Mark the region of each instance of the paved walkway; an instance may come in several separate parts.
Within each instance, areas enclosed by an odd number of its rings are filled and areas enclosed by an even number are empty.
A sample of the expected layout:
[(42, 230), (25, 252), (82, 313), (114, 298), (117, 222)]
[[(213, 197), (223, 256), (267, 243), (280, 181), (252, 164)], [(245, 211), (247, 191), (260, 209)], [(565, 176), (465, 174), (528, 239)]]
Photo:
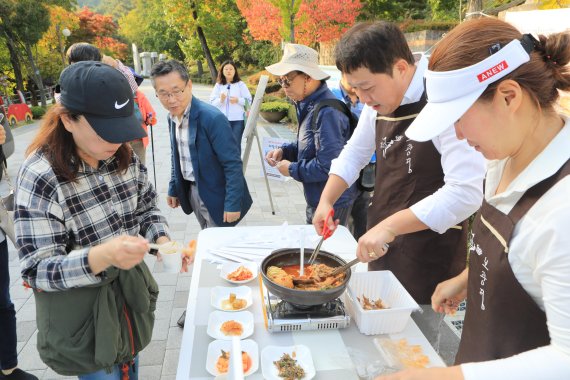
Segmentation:
[[(188, 273), (176, 275), (161, 273), (161, 263), (156, 263), (155, 257), (149, 256), (146, 260), (160, 286), (160, 293), (157, 305), (156, 320), (151, 344), (140, 354), (140, 380), (169, 380), (175, 378), (182, 333), (176, 322), (186, 306), (191, 277)], [(253, 199), (253, 206), (239, 226), (266, 225), (279, 225), (286, 221), (290, 224), (303, 224), (305, 220), (305, 202), (301, 185), (295, 181), (282, 182), (270, 180), (271, 193), (275, 209), (275, 215), (272, 214), (269, 198), (262, 175), (261, 162), (255, 140), (251, 152), (246, 173), (247, 182)], [(25, 289), (22, 284), (16, 250), (10, 244), (10, 256), (11, 296), (17, 311), (17, 336), (20, 368), (31, 372), (41, 379), (67, 379), (50, 370), (41, 360), (36, 348), (37, 335), (35, 301), (31, 290)], [(166, 113), (155, 96), (149, 81), (145, 81), (140, 88), (148, 98), (157, 112), (159, 122), (154, 128), (154, 132), (157, 187), (160, 197), (159, 206), (169, 222), (173, 239), (184, 243), (196, 238), (200, 229), (195, 217), (186, 215), (179, 209), (169, 209), (166, 204), (166, 195), (170, 173), (170, 145), (166, 123)], [(9, 175), (14, 179), (24, 158), (24, 152), (39, 128), (39, 122), (17, 128), (13, 131), (16, 145), (15, 153), (8, 159)], [(283, 124), (269, 124), (260, 119), (258, 126), (259, 137), (275, 137), (294, 139), (295, 135)], [(194, 84), (193, 94), (206, 102), (213, 87)], [(153, 176), (151, 145), (147, 150), (147, 160), (150, 180)]]

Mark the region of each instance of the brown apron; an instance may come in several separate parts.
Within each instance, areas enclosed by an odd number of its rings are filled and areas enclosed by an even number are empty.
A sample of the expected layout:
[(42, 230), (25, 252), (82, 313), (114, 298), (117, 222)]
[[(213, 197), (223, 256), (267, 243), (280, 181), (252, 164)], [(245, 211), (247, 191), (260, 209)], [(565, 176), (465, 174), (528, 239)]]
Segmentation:
[(470, 250), (467, 299), (468, 303), (460, 345), (456, 358), (456, 364), (475, 362), (504, 358), (549, 344), (550, 338), (546, 323), (546, 315), (516, 279), (508, 260), (508, 245), (515, 226), (541, 196), (565, 176), (570, 174), (570, 159), (557, 173), (527, 190), (507, 216), (485, 201), (474, 222), (469, 244)]
[[(418, 102), (401, 106), (390, 115), (378, 116), (376, 124), (376, 154), (377, 158), (375, 190), (368, 213), (368, 225), (369, 229), (396, 212), (406, 209), (435, 192), (444, 185), (444, 175), (441, 165), (441, 156), (431, 141), (419, 142), (410, 140), (403, 134), (426, 103), (425, 96)], [(456, 251), (461, 232), (460, 228), (453, 228), (442, 234), (429, 230), (399, 236), (391, 243), (388, 253), (379, 259), (369, 263), (369, 270), (391, 270), (416, 301), (421, 304), (429, 304), (433, 292), (437, 284), (459, 273), (449, 273), (455, 259), (461, 260), (460, 271), (465, 268), (466, 248)], [(462, 256), (457, 259), (456, 254)]]

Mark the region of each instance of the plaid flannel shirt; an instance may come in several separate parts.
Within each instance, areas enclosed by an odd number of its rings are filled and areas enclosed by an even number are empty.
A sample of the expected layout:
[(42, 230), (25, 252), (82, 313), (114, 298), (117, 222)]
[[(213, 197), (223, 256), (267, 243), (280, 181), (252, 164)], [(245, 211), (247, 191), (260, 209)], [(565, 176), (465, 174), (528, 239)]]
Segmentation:
[(118, 172), (116, 159), (112, 157), (105, 161), (101, 161), (97, 170), (82, 162), (75, 182), (61, 181), (56, 177), (48, 160), (42, 153), (36, 152), (26, 159), (20, 170), (16, 192), (15, 225), (22, 277), (31, 287), (48, 291), (55, 291), (95, 284), (101, 281), (105, 274), (94, 275), (88, 264), (88, 253), (91, 247), (121, 235), (135, 236), (140, 234), (150, 241), (155, 241), (161, 236), (169, 236), (168, 225), (156, 205), (157, 195), (147, 178), (147, 170), (135, 155), (130, 156), (132, 160), (126, 172)]

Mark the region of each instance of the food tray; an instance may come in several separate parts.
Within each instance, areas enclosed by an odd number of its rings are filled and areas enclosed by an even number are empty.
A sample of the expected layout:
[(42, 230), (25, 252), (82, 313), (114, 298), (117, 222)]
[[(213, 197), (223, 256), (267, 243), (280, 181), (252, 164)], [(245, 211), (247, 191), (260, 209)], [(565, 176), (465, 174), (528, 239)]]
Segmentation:
[[(347, 288), (346, 297), (346, 303), (349, 314), (355, 320), (360, 332), (366, 335), (387, 334), (401, 332), (407, 324), (412, 311), (419, 310), (419, 306), (413, 299), (403, 286), (397, 279), (391, 271), (372, 271), (368, 272), (357, 272), (353, 273)], [(372, 310), (364, 310), (357, 298), (363, 296), (375, 300), (379, 298), (390, 307), (388, 309)]]

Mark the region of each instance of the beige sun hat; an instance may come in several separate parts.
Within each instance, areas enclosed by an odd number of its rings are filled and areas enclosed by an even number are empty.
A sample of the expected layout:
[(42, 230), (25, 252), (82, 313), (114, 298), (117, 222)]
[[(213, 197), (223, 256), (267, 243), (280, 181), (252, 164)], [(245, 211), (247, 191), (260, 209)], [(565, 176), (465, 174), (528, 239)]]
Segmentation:
[(288, 43), (284, 48), (284, 53), (280, 62), (266, 67), (266, 70), (272, 74), (278, 76), (283, 76), (293, 71), (300, 71), (308, 75), (315, 80), (325, 80), (330, 77), (327, 73), (320, 69), (318, 63), (318, 53), (313, 49), (304, 45)]

